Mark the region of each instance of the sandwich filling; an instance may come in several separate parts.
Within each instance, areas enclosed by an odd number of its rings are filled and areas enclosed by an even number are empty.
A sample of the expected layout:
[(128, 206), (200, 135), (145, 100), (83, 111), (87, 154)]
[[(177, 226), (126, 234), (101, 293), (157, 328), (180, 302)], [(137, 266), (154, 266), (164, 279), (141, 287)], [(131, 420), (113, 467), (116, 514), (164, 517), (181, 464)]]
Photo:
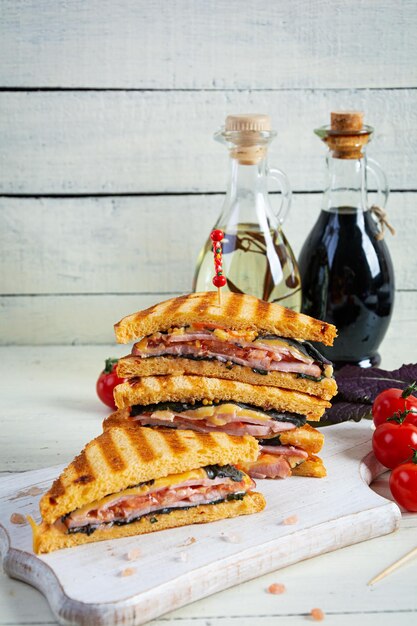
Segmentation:
[(264, 374), (275, 371), (292, 373), (311, 378), (318, 381), (325, 377), (330, 378), (333, 374), (333, 365), (308, 342), (303, 342), (274, 335), (261, 335), (254, 331), (234, 331), (217, 327), (213, 324), (195, 323), (190, 326), (169, 329), (169, 332), (157, 332), (144, 338), (133, 346), (132, 354), (144, 358), (163, 356), (167, 355), (195, 359), (215, 359), (231, 367), (235, 364), (249, 367), (259, 373)]
[[(308, 453), (300, 447), (293, 445), (281, 445), (279, 438), (279, 433), (289, 432), (304, 425), (307, 417), (298, 414), (271, 410), (263, 410), (258, 407), (238, 402), (221, 402), (216, 404), (207, 400), (192, 403), (168, 402), (151, 405), (134, 405), (130, 411), (130, 419), (142, 426), (179, 428), (203, 432), (221, 431), (228, 434), (241, 436), (248, 434), (263, 440), (258, 458), (255, 462), (246, 464), (243, 468), (252, 478), (285, 478), (291, 475), (291, 469), (304, 462), (308, 457)], [(268, 445), (269, 438), (273, 438), (272, 443)]]
[(246, 434), (261, 438), (275, 437), (278, 433), (300, 427), (306, 423), (306, 417), (302, 415), (285, 411), (265, 410), (255, 406), (233, 401), (216, 403), (206, 400), (192, 403), (168, 402), (150, 405), (136, 405), (131, 408), (130, 417), (142, 426), (161, 426), (193, 430), (199, 432), (222, 432), (232, 435), (242, 436)]
[[(56, 521), (54, 525), (60, 530), (66, 533), (85, 533), (89, 535), (99, 528), (108, 528), (114, 525), (128, 524), (150, 514), (165, 514), (177, 509), (185, 509), (201, 505), (214, 504), (225, 501), (242, 499), (248, 491), (255, 487), (254, 481), (242, 471), (231, 465), (220, 466), (213, 465), (153, 480), (130, 487), (120, 492), (111, 494), (75, 510)], [(157, 518), (151, 516), (150, 523), (157, 522)]]

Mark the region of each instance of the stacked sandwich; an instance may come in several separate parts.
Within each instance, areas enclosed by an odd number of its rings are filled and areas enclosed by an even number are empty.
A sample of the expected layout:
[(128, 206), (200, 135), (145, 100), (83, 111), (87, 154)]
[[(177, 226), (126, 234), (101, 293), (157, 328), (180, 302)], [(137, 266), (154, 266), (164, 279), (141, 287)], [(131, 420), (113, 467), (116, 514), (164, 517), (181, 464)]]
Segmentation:
[(240, 436), (251, 435), (259, 440), (260, 450), (257, 460), (241, 461), (238, 466), (254, 478), (284, 478), (292, 474), (306, 476), (321, 477), (327, 474), (321, 459), (317, 455), (323, 444), (323, 435), (306, 422), (316, 422), (330, 405), (329, 401), (337, 390), (331, 363), (320, 354), (310, 341), (332, 345), (337, 332), (334, 326), (247, 295), (225, 293), (219, 306), (216, 292), (190, 294), (169, 300), (124, 318), (114, 327), (119, 344), (137, 340), (131, 354), (118, 362), (118, 375), (128, 380), (115, 389), (114, 398), (119, 410), (104, 421), (104, 430), (116, 427), (148, 427), (192, 430), (201, 433), (219, 432)]
[(118, 372), (128, 380), (115, 389), (115, 399), (119, 410), (105, 420), (103, 433), (89, 443), (56, 480), (40, 502), (41, 522), (38, 526), (31, 518), (34, 551), (41, 553), (94, 541), (134, 535), (189, 524), (206, 522), (259, 512), (265, 507), (265, 498), (254, 490), (253, 477), (325, 476), (322, 460), (315, 455), (323, 445), (323, 436), (305, 421), (318, 421), (336, 390), (331, 365), (307, 340), (320, 341), (330, 346), (336, 333), (333, 326), (246, 295), (224, 294), (221, 307), (215, 293), (200, 293), (173, 299), (123, 319), (115, 327), (118, 340), (125, 343), (139, 338), (131, 354), (119, 361)]

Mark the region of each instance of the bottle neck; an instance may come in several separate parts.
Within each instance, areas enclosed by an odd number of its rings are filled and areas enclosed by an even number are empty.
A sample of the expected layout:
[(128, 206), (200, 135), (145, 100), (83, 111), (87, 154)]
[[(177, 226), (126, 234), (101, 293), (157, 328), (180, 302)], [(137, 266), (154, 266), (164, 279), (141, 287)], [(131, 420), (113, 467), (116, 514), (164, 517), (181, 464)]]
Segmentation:
[(350, 159), (334, 158), (330, 153), (327, 157), (327, 183), (324, 191), (322, 209), (328, 211), (335, 211), (343, 207), (352, 209), (358, 211), (367, 211), (366, 156), (356, 159)]
[(229, 180), (227, 192), (227, 199), (229, 203), (233, 203), (237, 202), (244, 206), (251, 206), (252, 208), (258, 204), (260, 200), (263, 202), (267, 193), (267, 163), (266, 158), (260, 159), (257, 163), (251, 164), (241, 164), (237, 158), (230, 158), (230, 167)]

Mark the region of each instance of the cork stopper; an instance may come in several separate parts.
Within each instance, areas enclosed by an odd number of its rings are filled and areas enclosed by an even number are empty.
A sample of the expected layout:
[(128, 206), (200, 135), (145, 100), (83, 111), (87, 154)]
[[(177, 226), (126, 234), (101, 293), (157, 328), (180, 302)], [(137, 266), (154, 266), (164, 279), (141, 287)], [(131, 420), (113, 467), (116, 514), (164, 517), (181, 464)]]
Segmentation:
[(363, 121), (364, 113), (357, 111), (335, 111), (331, 113), (331, 129), (337, 131), (357, 131), (362, 130), (363, 126)]
[(332, 152), (333, 157), (341, 159), (358, 159), (363, 158), (363, 149), (370, 139), (372, 132), (372, 128), (368, 126), (364, 126), (363, 121), (364, 116), (363, 112), (357, 111), (333, 111), (331, 114), (331, 126), (323, 130), (322, 138), (327, 144)]
[(269, 116), (265, 114), (237, 114), (233, 115), (228, 115), (225, 124), (225, 128), (226, 132), (235, 131), (241, 132), (250, 131), (257, 131), (259, 132), (271, 130), (271, 120)]
[(275, 134), (271, 129), (271, 120), (269, 116), (265, 114), (235, 114), (227, 116), (223, 135), (232, 146), (230, 150), (231, 157), (237, 160), (242, 165), (254, 165), (258, 163), (266, 157), (268, 144)]

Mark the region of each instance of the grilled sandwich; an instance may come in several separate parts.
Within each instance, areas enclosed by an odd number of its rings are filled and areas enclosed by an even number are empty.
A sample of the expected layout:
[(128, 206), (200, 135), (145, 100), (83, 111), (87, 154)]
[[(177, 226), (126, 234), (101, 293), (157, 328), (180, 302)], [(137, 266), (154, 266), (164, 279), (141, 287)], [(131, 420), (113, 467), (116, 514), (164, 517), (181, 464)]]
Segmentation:
[(220, 307), (215, 292), (206, 292), (177, 297), (124, 318), (114, 326), (118, 343), (136, 342), (130, 355), (121, 359), (118, 365), (118, 375), (125, 378), (164, 375), (194, 375), (232, 380), (257, 385), (280, 387), (310, 394), (327, 400), (334, 396), (337, 390), (332, 364), (309, 342), (313, 341), (331, 345), (336, 335), (336, 328), (332, 325), (295, 312), (276, 304), (264, 302), (250, 295), (223, 293)]
[(275, 387), (257, 386), (226, 380), (193, 376), (159, 376), (128, 380), (115, 388), (114, 395), (117, 407), (122, 408), (104, 421), (104, 430), (120, 424), (177, 429), (189, 429), (198, 432), (221, 432), (239, 436), (252, 435), (261, 441), (259, 459), (246, 464), (245, 468), (252, 477), (284, 478), (292, 474), (322, 477), (326, 473), (321, 459), (312, 455), (321, 449), (324, 439), (323, 434), (306, 424), (307, 419), (318, 420), (330, 403), (308, 395)]
[(106, 431), (86, 445), (84, 449), (63, 472), (40, 501), (41, 522), (39, 526), (30, 518), (33, 534), (33, 548), (36, 553), (45, 553), (90, 542), (135, 535), (195, 523), (202, 523), (261, 511), (266, 505), (262, 495), (252, 491), (256, 484), (245, 472), (235, 467), (236, 462), (246, 463), (255, 460), (258, 454), (258, 443), (251, 436), (235, 437), (222, 433), (202, 434), (187, 430), (173, 431), (123, 427), (119, 426)]

